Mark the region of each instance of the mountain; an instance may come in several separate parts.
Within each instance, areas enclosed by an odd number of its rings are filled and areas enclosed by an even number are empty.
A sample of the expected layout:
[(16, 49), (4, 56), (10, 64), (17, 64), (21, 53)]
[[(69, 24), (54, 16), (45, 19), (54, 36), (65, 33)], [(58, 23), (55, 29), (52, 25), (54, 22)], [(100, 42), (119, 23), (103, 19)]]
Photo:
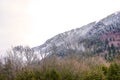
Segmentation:
[(120, 49), (120, 12), (116, 12), (98, 21), (93, 22), (86, 25), (82, 27), (75, 29), (59, 34), (55, 36), (50, 39), (49, 39), (43, 44), (39, 46), (33, 48), (35, 52), (36, 51), (40, 51), (41, 53), (45, 53), (50, 54), (55, 53), (55, 55), (62, 57), (69, 55), (72, 53), (79, 53), (77, 54), (88, 52), (98, 55), (105, 56), (113, 56), (118, 53), (119, 53)]

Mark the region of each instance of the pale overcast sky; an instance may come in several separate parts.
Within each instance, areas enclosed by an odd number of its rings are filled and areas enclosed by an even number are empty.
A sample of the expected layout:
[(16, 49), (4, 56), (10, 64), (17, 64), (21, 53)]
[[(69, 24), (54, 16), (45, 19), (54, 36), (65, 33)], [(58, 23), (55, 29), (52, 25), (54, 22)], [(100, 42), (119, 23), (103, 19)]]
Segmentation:
[(0, 0), (0, 38), (1, 36), (0, 45), (0, 50), (9, 48), (9, 47), (17, 45), (29, 45), (30, 47), (37, 46), (43, 43), (48, 39), (59, 33), (70, 30), (76, 28), (80, 27), (96, 20), (102, 19), (104, 17), (110, 14), (120, 10), (120, 0)]

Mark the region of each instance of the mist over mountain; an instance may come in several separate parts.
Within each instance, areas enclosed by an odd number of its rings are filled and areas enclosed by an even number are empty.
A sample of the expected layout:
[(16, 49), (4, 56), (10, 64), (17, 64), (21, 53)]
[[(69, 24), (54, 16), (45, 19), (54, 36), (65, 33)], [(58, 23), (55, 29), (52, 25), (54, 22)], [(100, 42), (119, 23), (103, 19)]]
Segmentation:
[(39, 46), (33, 48), (35, 52), (39, 51), (44, 54), (46, 53), (49, 54), (55, 52), (55, 55), (62, 57), (70, 55), (70, 53), (76, 53), (80, 54), (83, 53), (82, 56), (85, 52), (89, 51), (91, 53), (102, 56), (113, 56), (118, 53), (119, 53), (120, 49), (120, 12), (116, 12), (98, 21), (95, 21), (79, 28), (70, 30), (70, 31), (65, 32), (57, 35), (49, 39), (43, 44)]

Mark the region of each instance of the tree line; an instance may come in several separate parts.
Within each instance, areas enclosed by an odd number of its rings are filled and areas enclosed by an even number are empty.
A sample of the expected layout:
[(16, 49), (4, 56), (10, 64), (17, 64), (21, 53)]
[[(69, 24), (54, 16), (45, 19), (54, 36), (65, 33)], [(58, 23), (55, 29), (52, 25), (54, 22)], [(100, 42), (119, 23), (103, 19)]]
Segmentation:
[(34, 53), (34, 51), (30, 48), (29, 47), (17, 46), (18, 47), (14, 47), (9, 51), (7, 51), (7, 56), (2, 60), (0, 60), (0, 80), (120, 80), (120, 58), (118, 54), (115, 59), (113, 61), (109, 62), (104, 59), (104, 58), (97, 56), (91, 56), (86, 58), (82, 58), (82, 59), (76, 55), (69, 57), (64, 58), (64, 59), (56, 57), (57, 56), (49, 57), (45, 57), (45, 55), (43, 56), (39, 51), (38, 53), (40, 54), (38, 58), (38, 54)]

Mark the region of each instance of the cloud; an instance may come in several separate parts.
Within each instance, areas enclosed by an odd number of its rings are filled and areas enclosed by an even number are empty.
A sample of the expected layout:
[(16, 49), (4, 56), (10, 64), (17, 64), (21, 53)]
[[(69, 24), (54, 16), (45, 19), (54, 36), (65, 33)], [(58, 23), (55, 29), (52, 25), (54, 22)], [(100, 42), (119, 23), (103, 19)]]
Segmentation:
[(3, 48), (16, 44), (21, 44), (25, 41), (22, 41), (23, 35), (26, 35), (27, 33), (28, 30), (29, 32), (29, 28), (31, 21), (30, 17), (31, 16), (27, 15), (26, 8), (28, 4), (31, 1), (29, 0), (0, 0), (0, 37), (3, 37), (0, 42), (1, 46), (0, 47)]

